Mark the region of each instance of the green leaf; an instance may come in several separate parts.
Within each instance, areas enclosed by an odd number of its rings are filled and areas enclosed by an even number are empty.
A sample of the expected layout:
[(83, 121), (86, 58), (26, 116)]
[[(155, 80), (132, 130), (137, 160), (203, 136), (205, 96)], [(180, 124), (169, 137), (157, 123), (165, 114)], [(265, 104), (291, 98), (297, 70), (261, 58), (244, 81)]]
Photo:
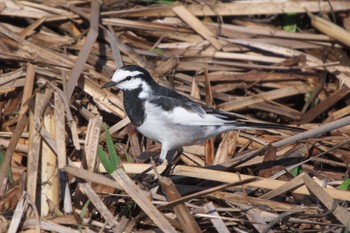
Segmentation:
[(132, 157), (127, 153), (126, 154), (126, 158), (127, 162), (132, 163), (134, 163), (134, 161)]
[(161, 55), (164, 53), (164, 50), (159, 48), (152, 48), (154, 49), (150, 49), (150, 53), (151, 52)]
[(344, 229), (344, 233), (349, 233), (349, 226), (345, 226), (347, 227)]
[(88, 207), (91, 201), (90, 200), (89, 198), (85, 203), (80, 213), (80, 215), (79, 215), (82, 220), (86, 217), (88, 209)]
[(14, 181), (12, 173), (12, 167), (10, 166), (9, 165), (8, 169), (7, 173), (8, 171), (8, 176), (9, 182), (10, 184), (14, 183)]
[(294, 13), (283, 14), (283, 28), (285, 31), (292, 32), (296, 32), (297, 28), (297, 15), (298, 14)]
[(110, 156), (111, 163), (113, 164), (114, 168), (115, 168), (120, 165), (120, 160), (115, 149), (114, 145), (113, 140), (110, 133), (108, 129), (106, 129), (105, 132), (105, 136), (107, 145), (107, 149)]
[(301, 166), (297, 166), (299, 167), (296, 167), (289, 172), (295, 177), (299, 175), (302, 171)]
[[(10, 184), (11, 182), (11, 185), (14, 181), (12, 174), (12, 171), (11, 166), (9, 166), (7, 171), (8, 175), (8, 178)], [(0, 150), (0, 167), (4, 159), (5, 155), (6, 154), (2, 151), (4, 150)]]
[[(79, 215), (80, 219), (82, 220), (87, 216), (88, 212), (88, 207), (91, 201), (90, 200), (89, 198), (84, 204), (81, 211)], [(83, 232), (83, 228), (82, 224), (78, 224), (78, 226), (77, 224), (79, 232)]]
[(105, 132), (106, 144), (109, 156), (105, 153), (100, 145), (99, 146), (97, 152), (97, 154), (101, 161), (106, 171), (110, 174), (115, 171), (118, 166), (120, 166), (121, 163), (118, 155), (114, 146), (113, 140), (110, 133), (108, 129), (105, 129)]
[(115, 169), (116, 168), (109, 159), (107, 155), (103, 150), (99, 144), (97, 154), (101, 161), (101, 162), (103, 165), (108, 174), (111, 174)]
[(348, 190), (348, 189), (350, 185), (350, 178), (346, 178), (339, 187), (338, 189), (341, 190)]

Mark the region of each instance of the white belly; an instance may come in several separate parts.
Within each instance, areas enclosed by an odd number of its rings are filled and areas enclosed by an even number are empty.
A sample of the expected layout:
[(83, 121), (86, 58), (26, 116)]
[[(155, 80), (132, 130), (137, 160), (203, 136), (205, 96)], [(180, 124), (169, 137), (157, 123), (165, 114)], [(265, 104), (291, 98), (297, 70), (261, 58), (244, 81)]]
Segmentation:
[(160, 142), (161, 144), (165, 144), (171, 149), (177, 148), (186, 145), (191, 145), (201, 143), (206, 138), (203, 138), (203, 131), (198, 129), (198, 127), (191, 126), (171, 125), (167, 124), (163, 124), (159, 121), (156, 125), (152, 123), (150, 124), (146, 122), (137, 128), (140, 133), (156, 142)]
[(230, 126), (195, 125), (185, 125), (182, 123), (178, 123), (174, 120), (174, 116), (165, 111), (158, 107), (152, 104), (146, 103), (145, 106), (146, 114), (145, 119), (142, 125), (136, 128), (138, 131), (145, 136), (155, 141), (160, 143), (170, 149), (173, 149), (187, 145), (191, 145), (201, 143), (207, 139), (220, 133), (224, 131), (230, 130)]

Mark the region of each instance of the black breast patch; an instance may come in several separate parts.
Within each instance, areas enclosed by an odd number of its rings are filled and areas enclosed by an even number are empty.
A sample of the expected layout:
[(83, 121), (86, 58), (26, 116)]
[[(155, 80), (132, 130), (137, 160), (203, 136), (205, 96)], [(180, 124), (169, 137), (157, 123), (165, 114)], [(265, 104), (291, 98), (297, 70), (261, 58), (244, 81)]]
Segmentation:
[(146, 116), (145, 113), (145, 108), (144, 103), (145, 105), (145, 100), (140, 99), (138, 96), (141, 91), (142, 91), (141, 87), (131, 91), (125, 91), (124, 94), (124, 108), (126, 113), (135, 127), (141, 126), (144, 121)]

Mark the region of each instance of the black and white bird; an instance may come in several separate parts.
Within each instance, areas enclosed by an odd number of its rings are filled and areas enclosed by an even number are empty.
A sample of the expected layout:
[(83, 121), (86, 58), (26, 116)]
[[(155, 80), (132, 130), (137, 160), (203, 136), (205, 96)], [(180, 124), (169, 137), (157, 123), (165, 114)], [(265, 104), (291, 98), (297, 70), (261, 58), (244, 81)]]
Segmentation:
[(124, 95), (124, 108), (132, 123), (140, 133), (154, 141), (158, 142), (162, 144), (160, 160), (165, 163), (168, 151), (181, 148), (187, 145), (192, 145), (201, 143), (210, 138), (226, 131), (246, 129), (274, 129), (299, 130), (296, 128), (275, 124), (252, 122), (229, 112), (224, 112), (193, 101), (187, 97), (175, 91), (157, 84), (150, 75), (148, 71), (137, 65), (127, 65), (118, 69), (114, 74), (111, 81), (102, 86), (102, 88), (112, 87), (116, 87), (123, 91)]

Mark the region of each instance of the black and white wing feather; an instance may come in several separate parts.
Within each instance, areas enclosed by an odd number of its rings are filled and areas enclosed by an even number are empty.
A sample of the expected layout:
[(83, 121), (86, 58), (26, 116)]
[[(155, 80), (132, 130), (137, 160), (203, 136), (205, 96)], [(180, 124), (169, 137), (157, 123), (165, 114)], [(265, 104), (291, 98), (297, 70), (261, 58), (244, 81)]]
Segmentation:
[(167, 119), (174, 124), (193, 126), (224, 126), (226, 125), (235, 126), (239, 129), (255, 128), (266, 129), (281, 129), (297, 131), (301, 131), (300, 128), (286, 126), (275, 124), (267, 123), (253, 122), (245, 117), (240, 115), (221, 111), (193, 101), (185, 96), (180, 94), (175, 91), (165, 88), (160, 88), (154, 94), (150, 100), (150, 102), (163, 110), (167, 112)]

